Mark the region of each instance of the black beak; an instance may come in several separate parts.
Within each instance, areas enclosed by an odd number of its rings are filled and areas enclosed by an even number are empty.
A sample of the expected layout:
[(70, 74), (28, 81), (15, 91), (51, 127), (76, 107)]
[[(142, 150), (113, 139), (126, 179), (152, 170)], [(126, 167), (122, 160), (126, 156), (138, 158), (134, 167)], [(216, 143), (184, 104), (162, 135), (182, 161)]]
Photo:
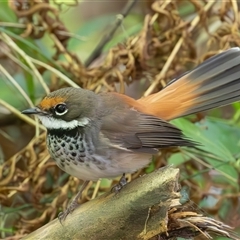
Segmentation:
[(46, 115), (49, 113), (40, 110), (39, 108), (32, 108), (28, 109), (24, 110), (23, 109), (22, 114), (28, 114), (26, 115), (31, 114), (37, 114)]

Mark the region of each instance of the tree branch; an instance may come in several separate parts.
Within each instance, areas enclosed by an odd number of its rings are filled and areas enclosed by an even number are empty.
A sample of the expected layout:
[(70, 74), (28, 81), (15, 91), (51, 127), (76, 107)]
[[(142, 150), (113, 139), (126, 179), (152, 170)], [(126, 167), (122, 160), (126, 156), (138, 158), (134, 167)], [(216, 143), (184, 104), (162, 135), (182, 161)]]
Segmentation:
[(128, 1), (121, 14), (118, 14), (116, 17), (116, 21), (114, 25), (110, 31), (105, 35), (104, 36), (88, 58), (85, 63), (85, 67), (87, 67), (98, 57), (99, 57), (105, 45), (110, 41), (113, 36), (115, 32), (121, 24), (126, 16), (128, 15), (130, 11), (138, 0), (130, 0), (132, 1)]
[(51, 222), (25, 237), (26, 240), (33, 239), (76, 239), (87, 240), (94, 239), (101, 240), (140, 239), (144, 240), (151, 239), (157, 239), (156, 236), (161, 236), (161, 239), (168, 239), (176, 236), (189, 238), (201, 234), (208, 236), (207, 230), (224, 236), (230, 236), (234, 239), (234, 235), (229, 234), (229, 227), (209, 218), (204, 217), (192, 210), (192, 206), (181, 205), (178, 181), (179, 170), (172, 167), (165, 167), (154, 172), (143, 176), (126, 185), (118, 194), (111, 193), (105, 194), (82, 205), (66, 218), (62, 226), (57, 219)]

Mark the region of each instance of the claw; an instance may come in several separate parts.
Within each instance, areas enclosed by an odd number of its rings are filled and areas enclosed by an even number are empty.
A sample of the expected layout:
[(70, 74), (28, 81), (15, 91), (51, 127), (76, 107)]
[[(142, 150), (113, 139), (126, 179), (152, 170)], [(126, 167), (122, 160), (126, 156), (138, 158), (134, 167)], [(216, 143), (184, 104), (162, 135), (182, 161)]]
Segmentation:
[(61, 212), (58, 214), (58, 218), (61, 224), (63, 225), (62, 222), (65, 221), (65, 220), (69, 213), (70, 214), (81, 204), (78, 204), (77, 200), (79, 199), (75, 198), (74, 199), (67, 208), (64, 212)]
[(81, 196), (83, 191), (87, 186), (89, 182), (90, 181), (85, 181), (81, 187), (81, 188), (77, 194), (74, 198), (72, 202), (68, 205), (67, 209), (63, 212), (60, 212), (58, 215), (58, 219), (61, 224), (62, 225), (63, 225), (62, 222), (65, 221), (66, 217), (76, 209), (80, 204), (78, 204), (78, 200)]
[(120, 179), (118, 183), (117, 185), (116, 183), (116, 185), (112, 187), (111, 192), (113, 192), (118, 193), (123, 187), (124, 186), (127, 184), (127, 180), (125, 176), (125, 172), (122, 177)]

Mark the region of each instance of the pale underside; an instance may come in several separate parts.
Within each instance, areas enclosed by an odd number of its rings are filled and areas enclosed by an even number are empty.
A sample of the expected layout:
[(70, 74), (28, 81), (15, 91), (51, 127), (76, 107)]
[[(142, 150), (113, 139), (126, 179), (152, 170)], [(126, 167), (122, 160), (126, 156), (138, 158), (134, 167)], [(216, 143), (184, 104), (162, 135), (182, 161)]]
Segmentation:
[(73, 162), (68, 166), (62, 167), (60, 163), (56, 161), (57, 165), (64, 171), (73, 176), (83, 180), (89, 180), (96, 181), (101, 178), (108, 178), (110, 179), (115, 177), (120, 176), (124, 173), (131, 173), (136, 171), (146, 166), (151, 160), (151, 154), (133, 153), (121, 153), (112, 160), (107, 159), (101, 156), (93, 156), (105, 163), (104, 168), (100, 168), (93, 162), (88, 162), (88, 164), (82, 163), (78, 163), (77, 167)]
[[(80, 138), (81, 136), (76, 139), (78, 143), (78, 149), (74, 143), (71, 137), (65, 137), (62, 141), (62, 139), (56, 136), (51, 136), (49, 135), (47, 139), (48, 144), (48, 149), (51, 156), (56, 162), (58, 166), (64, 171), (73, 176), (83, 180), (90, 180), (95, 181), (101, 178), (113, 178), (121, 175), (124, 173), (131, 173), (147, 165), (151, 160), (152, 154), (146, 153), (137, 153), (127, 149), (123, 148), (118, 145), (108, 144), (103, 144), (97, 149), (93, 152), (87, 150), (91, 144), (87, 144), (86, 141), (82, 141), (81, 148), (79, 148)], [(62, 148), (63, 141), (65, 146)], [(86, 149), (83, 153), (82, 149)], [(73, 158), (72, 153), (75, 153)]]

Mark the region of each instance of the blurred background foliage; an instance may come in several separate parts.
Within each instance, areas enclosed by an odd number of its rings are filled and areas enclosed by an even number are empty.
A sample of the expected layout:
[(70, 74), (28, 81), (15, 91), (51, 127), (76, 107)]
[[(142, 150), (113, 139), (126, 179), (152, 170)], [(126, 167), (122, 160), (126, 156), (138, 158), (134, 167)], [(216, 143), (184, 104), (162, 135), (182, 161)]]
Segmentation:
[[(78, 86), (98, 92), (103, 91), (118, 91), (136, 98), (158, 91), (170, 80), (195, 66), (207, 58), (225, 49), (240, 45), (239, 28), (239, 6), (237, 1), (216, 1), (192, 0), (156, 1), (152, 0), (138, 1), (47, 1), (32, 1), (10, 0), (0, 2), (0, 205), (0, 238), (5, 239), (18, 239), (53, 219), (68, 203), (77, 190), (81, 181), (62, 172), (49, 157), (45, 144), (45, 129), (35, 120), (22, 115), (20, 111), (36, 104), (49, 92), (67, 86)], [(173, 123), (184, 131), (187, 136), (200, 143), (201, 150), (185, 149), (164, 149), (147, 168), (128, 176), (129, 180), (167, 164), (173, 164), (181, 169), (180, 181), (184, 189), (189, 192), (188, 198), (201, 208), (204, 214), (212, 216), (235, 228), (235, 231), (240, 233), (240, 203), (239, 184), (240, 162), (240, 102), (230, 106), (182, 119), (174, 120)], [(82, 203), (107, 191), (117, 180), (103, 180), (94, 184), (85, 192)]]

